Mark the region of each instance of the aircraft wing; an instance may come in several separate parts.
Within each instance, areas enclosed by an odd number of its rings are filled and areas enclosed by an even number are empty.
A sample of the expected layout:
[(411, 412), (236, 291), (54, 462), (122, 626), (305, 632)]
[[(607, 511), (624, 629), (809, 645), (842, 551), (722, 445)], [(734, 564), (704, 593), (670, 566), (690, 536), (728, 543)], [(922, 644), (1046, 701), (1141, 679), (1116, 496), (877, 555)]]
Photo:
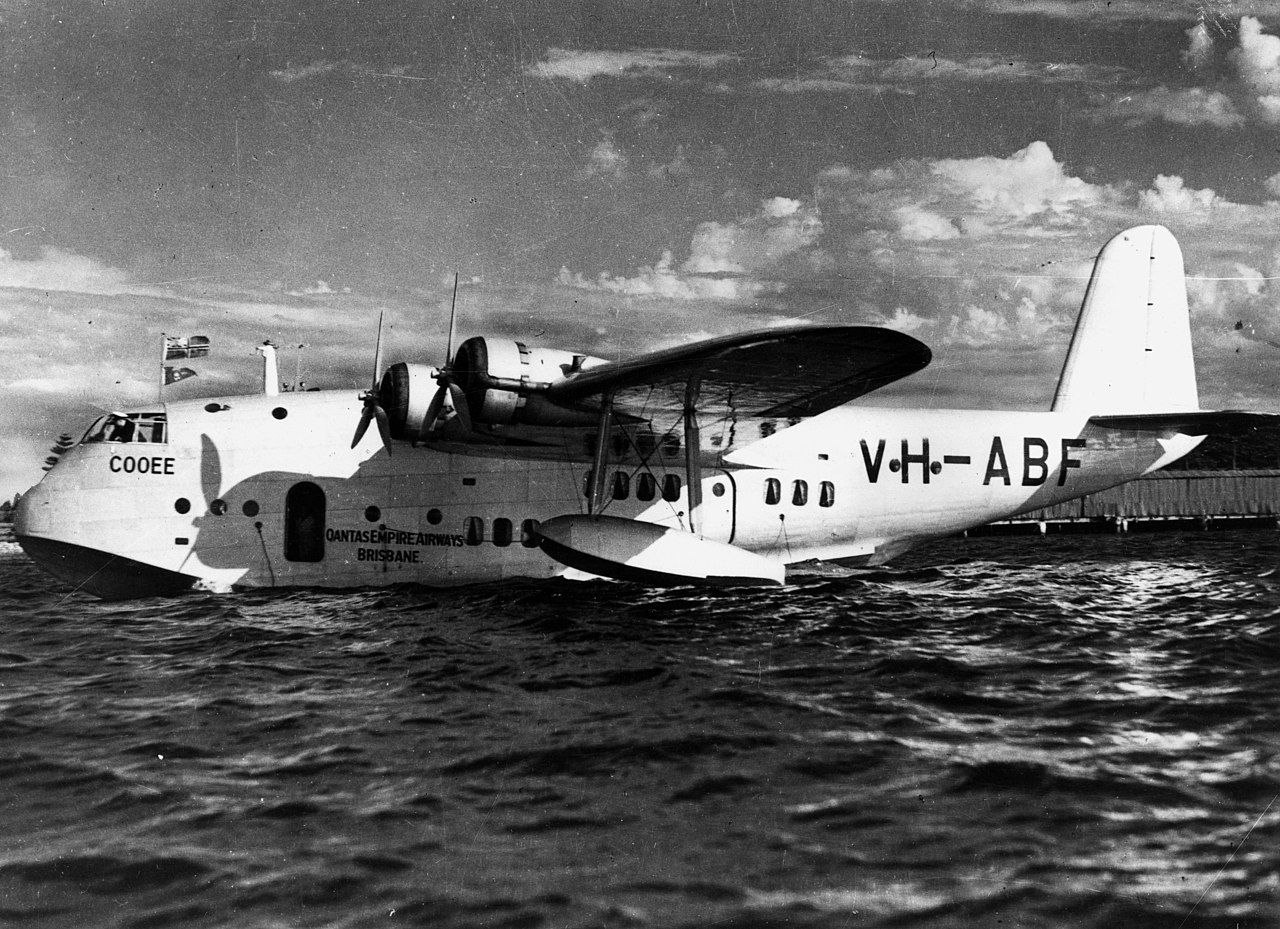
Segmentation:
[(914, 338), (894, 330), (863, 326), (793, 326), (729, 335), (650, 353), (623, 361), (595, 366), (548, 387), (547, 397), (555, 402), (574, 407), (607, 392), (614, 392), (616, 408), (643, 417), (657, 411), (682, 409), (685, 382), (693, 375), (700, 377), (699, 415), (709, 421), (739, 417), (791, 418), (817, 415), (922, 369), (932, 360), (929, 348)]

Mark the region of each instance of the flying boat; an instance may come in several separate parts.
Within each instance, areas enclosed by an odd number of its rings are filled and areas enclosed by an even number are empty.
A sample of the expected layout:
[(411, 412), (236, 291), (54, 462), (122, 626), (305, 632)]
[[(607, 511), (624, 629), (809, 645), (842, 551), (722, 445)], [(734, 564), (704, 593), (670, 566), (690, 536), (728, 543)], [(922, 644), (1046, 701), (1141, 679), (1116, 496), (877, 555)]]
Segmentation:
[(217, 590), (280, 587), (354, 588), (409, 583), (445, 586), (513, 578), (600, 577), (657, 585), (776, 585), (808, 561), (877, 566), (921, 543), (1115, 486), (1169, 465), (1195, 448), (1208, 433), (1240, 431), (1272, 414), (1199, 409), (1181, 249), (1167, 228), (1147, 224), (1116, 234), (1096, 260), (1050, 410), (1042, 412), (879, 408), (854, 402), (927, 366), (931, 350), (909, 334), (872, 326), (788, 326), (722, 336), (615, 361), (508, 340), (474, 336), (453, 350), (453, 314), (444, 363), (398, 362), (381, 371), (381, 322), (370, 389), (280, 393), (269, 380), (262, 394), (158, 403), (103, 415), (21, 500), (15, 514), (14, 533), (31, 560), (75, 588), (106, 599), (172, 594), (195, 587)]

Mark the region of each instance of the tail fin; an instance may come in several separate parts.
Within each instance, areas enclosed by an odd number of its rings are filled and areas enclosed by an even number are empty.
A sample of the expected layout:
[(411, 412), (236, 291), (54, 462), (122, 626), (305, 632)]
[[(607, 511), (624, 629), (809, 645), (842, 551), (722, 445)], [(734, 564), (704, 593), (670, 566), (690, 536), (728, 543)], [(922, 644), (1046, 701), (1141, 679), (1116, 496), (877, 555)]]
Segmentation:
[(1051, 409), (1096, 414), (1125, 414), (1192, 411), (1199, 409), (1181, 250), (1172, 234), (1164, 226), (1146, 225), (1126, 230), (1110, 240), (1097, 257)]

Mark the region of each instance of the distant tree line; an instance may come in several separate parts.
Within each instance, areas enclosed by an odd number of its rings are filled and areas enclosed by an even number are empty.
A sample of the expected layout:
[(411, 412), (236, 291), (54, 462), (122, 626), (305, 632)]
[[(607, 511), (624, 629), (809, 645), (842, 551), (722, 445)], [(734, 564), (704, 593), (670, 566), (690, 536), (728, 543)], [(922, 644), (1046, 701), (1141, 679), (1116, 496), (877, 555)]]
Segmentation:
[(1245, 434), (1230, 436), (1209, 436), (1192, 452), (1171, 467), (1175, 470), (1253, 470), (1280, 469), (1280, 426), (1254, 427)]
[(8, 500), (0, 501), (0, 523), (11, 523), (13, 520), (13, 512), (21, 498), (21, 494), (15, 494), (12, 501)]

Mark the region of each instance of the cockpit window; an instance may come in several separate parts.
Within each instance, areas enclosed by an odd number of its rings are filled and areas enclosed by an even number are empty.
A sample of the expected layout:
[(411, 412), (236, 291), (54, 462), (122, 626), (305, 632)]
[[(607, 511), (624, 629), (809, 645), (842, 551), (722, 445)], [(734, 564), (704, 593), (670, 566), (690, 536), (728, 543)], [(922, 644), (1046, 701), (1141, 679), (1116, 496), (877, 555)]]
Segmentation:
[(98, 442), (161, 444), (167, 442), (167, 424), (166, 415), (162, 412), (145, 412), (141, 413), (118, 414), (112, 413), (100, 418), (89, 427), (82, 440), (83, 444)]

